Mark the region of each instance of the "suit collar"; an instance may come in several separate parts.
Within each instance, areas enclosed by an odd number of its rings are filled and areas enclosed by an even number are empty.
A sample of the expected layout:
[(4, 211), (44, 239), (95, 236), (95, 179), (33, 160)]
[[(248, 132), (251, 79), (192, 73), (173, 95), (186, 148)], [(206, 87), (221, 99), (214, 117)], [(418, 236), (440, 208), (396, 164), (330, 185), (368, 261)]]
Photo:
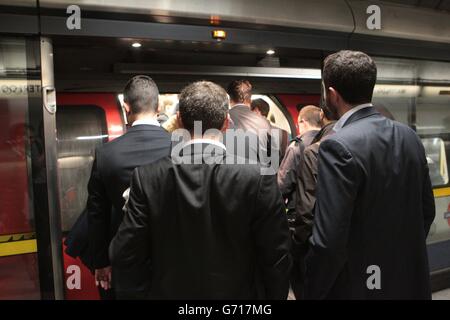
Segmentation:
[(340, 118), (334, 125), (333, 131), (336, 132), (340, 131), (343, 128), (347, 126), (352, 123), (364, 118), (377, 114), (379, 114), (373, 106), (372, 104), (365, 104), (356, 107), (349, 111)]
[(352, 123), (367, 117), (375, 115), (379, 115), (379, 112), (372, 106), (371, 106), (359, 110), (352, 114), (348, 119), (344, 125), (344, 127), (347, 126)]
[(298, 136), (299, 139), (307, 139), (311, 138), (311, 139), (315, 137), (313, 136), (316, 136), (320, 130), (317, 130), (313, 129), (315, 130), (310, 130)]
[(151, 118), (147, 119), (139, 119), (134, 121), (132, 125), (133, 128), (133, 126), (142, 125), (151, 125), (160, 127), (160, 123), (158, 122), (156, 118)]
[(162, 127), (148, 124), (138, 124), (127, 128), (127, 133), (131, 132), (140, 131), (165, 131)]
[(371, 107), (373, 105), (370, 103), (366, 103), (354, 107), (349, 110), (344, 114), (340, 117), (340, 118), (336, 123), (334, 127), (334, 131), (337, 132), (343, 128), (347, 122), (350, 117), (355, 113), (365, 108)]
[(223, 163), (227, 155), (226, 149), (224, 145), (215, 141), (212, 144), (211, 141), (202, 139), (189, 143), (184, 144), (178, 154), (172, 154), (172, 159), (174, 159), (176, 163), (192, 164), (213, 163)]
[(322, 127), (322, 128), (314, 137), (314, 138), (311, 143), (312, 144), (316, 143), (316, 142), (320, 141), (327, 136), (333, 133), (334, 132), (333, 129), (336, 122), (337, 121), (333, 121)]
[(195, 139), (187, 142), (183, 147), (183, 149), (188, 146), (191, 145), (203, 145), (201, 146), (209, 145), (213, 145), (221, 148), (225, 150), (226, 150), (226, 147), (222, 142), (210, 139)]

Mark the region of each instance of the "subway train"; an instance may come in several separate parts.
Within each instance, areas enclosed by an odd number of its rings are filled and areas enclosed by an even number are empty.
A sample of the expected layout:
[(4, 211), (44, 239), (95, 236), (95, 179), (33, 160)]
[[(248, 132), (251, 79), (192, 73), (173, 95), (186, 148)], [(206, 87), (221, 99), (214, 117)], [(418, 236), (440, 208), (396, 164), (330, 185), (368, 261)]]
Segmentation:
[[(126, 122), (122, 108), (122, 87), (133, 74), (149, 74), (160, 87), (160, 110), (169, 116), (176, 112), (178, 93), (187, 83), (204, 78), (225, 86), (233, 79), (245, 78), (253, 82), (254, 98), (262, 98), (270, 104), (269, 120), (295, 137), (297, 133), (296, 121), (300, 107), (310, 104), (319, 105), (321, 100), (321, 69), (323, 58), (329, 53), (346, 48), (366, 51), (373, 57), (379, 69), (373, 102), (384, 114), (413, 128), (422, 140), (426, 151), (436, 203), (436, 215), (427, 240), (433, 290), (450, 287), (450, 182), (448, 169), (450, 165), (450, 38), (450, 21), (444, 7), (433, 9), (402, 4), (398, 1), (380, 3), (383, 20), (381, 30), (367, 30), (366, 24), (368, 1), (287, 1), (284, 9), (269, 1), (249, 1), (247, 6), (238, 5), (238, 0), (207, 6), (205, 1), (144, 4), (140, 1), (130, 1), (125, 5), (118, 1), (84, 1), (81, 6), (81, 28), (69, 28), (69, 19), (75, 11), (69, 10), (70, 0), (41, 0), (38, 8), (35, 1), (0, 1), (0, 137), (0, 277), (0, 299), (99, 299), (91, 272), (80, 261), (66, 254), (64, 239), (86, 207), (87, 186), (96, 148), (126, 132)], [(223, 39), (213, 37), (216, 30), (225, 32)]]

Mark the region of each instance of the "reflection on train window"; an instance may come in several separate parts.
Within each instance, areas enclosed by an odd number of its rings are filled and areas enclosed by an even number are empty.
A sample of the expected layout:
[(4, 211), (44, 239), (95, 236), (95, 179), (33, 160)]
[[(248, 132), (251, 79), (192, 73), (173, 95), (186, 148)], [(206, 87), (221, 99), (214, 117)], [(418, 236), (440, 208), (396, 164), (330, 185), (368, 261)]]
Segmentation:
[(93, 105), (81, 105), (79, 106), (59, 106), (56, 116), (57, 135), (58, 143), (58, 161), (61, 215), (63, 230), (68, 232), (80, 214), (85, 210), (87, 199), (87, 187), (95, 154), (95, 148), (108, 140), (105, 111), (101, 108)]
[(286, 131), (291, 135), (291, 126), (290, 128), (289, 122), (285, 115), (280, 109), (278, 105), (269, 97), (265, 95), (252, 95), (252, 100), (261, 99), (265, 100), (269, 105), (270, 109), (269, 113), (267, 117), (268, 119), (273, 125)]
[[(258, 99), (262, 99), (266, 101), (270, 106), (270, 110), (267, 118), (273, 125), (287, 131), (291, 135), (291, 128), (288, 120), (277, 104), (269, 97), (266, 95), (252, 95), (252, 100)], [(166, 94), (159, 94), (159, 120), (162, 121), (169, 118), (175, 114), (178, 110), (178, 94), (170, 93)], [(118, 94), (118, 99), (123, 107), (123, 94)]]
[(422, 140), (425, 150), (430, 174), (430, 178), (433, 186), (440, 186), (448, 184), (449, 180), (445, 148), (445, 144), (441, 138), (423, 138)]

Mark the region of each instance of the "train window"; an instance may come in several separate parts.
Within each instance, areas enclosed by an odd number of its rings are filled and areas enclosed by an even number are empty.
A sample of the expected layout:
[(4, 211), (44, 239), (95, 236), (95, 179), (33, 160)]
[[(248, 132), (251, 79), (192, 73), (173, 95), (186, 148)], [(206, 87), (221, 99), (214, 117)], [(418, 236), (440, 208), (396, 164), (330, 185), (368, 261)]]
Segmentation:
[(87, 187), (95, 154), (95, 148), (108, 140), (105, 111), (101, 108), (93, 105), (66, 106), (64, 105), (58, 107), (56, 119), (58, 146), (58, 161), (60, 196), (60, 202), (63, 231), (69, 231), (72, 226), (80, 214), (85, 210), (87, 199)]
[(427, 160), (429, 168), (431, 183), (432, 181), (433, 186), (440, 186), (448, 184), (449, 180), (447, 164), (445, 148), (445, 145), (443, 140), (439, 138), (423, 138), (422, 140), (425, 150), (427, 156)]
[(448, 175), (450, 144), (450, 63), (407, 59), (385, 58), (376, 57), (378, 72), (378, 81), (374, 91), (374, 105), (386, 110), (394, 119), (404, 123), (415, 129), (422, 138), (426, 153), (429, 167), (430, 177), (435, 191), (436, 217), (432, 225), (427, 241), (430, 243), (450, 240), (449, 224), (446, 218), (442, 217), (442, 212), (448, 212), (449, 197), (445, 187), (449, 187), (449, 173)]

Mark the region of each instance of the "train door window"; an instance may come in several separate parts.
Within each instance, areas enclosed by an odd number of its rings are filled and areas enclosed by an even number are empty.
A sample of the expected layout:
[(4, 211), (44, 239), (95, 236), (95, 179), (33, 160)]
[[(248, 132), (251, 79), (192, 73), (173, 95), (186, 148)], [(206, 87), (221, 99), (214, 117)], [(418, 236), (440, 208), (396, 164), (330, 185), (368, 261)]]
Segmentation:
[(108, 140), (105, 111), (101, 108), (94, 105), (73, 105), (67, 106), (63, 105), (58, 107), (56, 118), (58, 146), (58, 162), (61, 216), (62, 222), (62, 228), (64, 232), (68, 232), (79, 216), (86, 208), (87, 196), (87, 187), (95, 154), (95, 148)]
[(444, 141), (440, 138), (423, 138), (422, 140), (426, 153), (430, 176), (431, 182), (434, 187), (441, 186), (448, 184), (449, 180), (445, 147)]
[(268, 113), (267, 119), (275, 126), (286, 131), (291, 135), (292, 135), (291, 128), (289, 121), (287, 117), (283, 111), (280, 108), (269, 96), (265, 95), (252, 95), (252, 100), (261, 99), (262, 99), (268, 103), (270, 108), (269, 115)]
[(37, 299), (41, 298), (42, 283), (40, 282), (36, 235), (37, 224), (45, 217), (47, 196), (44, 141), (42, 115), (42, 106), (38, 40), (19, 37), (0, 37), (0, 183), (0, 299)]

